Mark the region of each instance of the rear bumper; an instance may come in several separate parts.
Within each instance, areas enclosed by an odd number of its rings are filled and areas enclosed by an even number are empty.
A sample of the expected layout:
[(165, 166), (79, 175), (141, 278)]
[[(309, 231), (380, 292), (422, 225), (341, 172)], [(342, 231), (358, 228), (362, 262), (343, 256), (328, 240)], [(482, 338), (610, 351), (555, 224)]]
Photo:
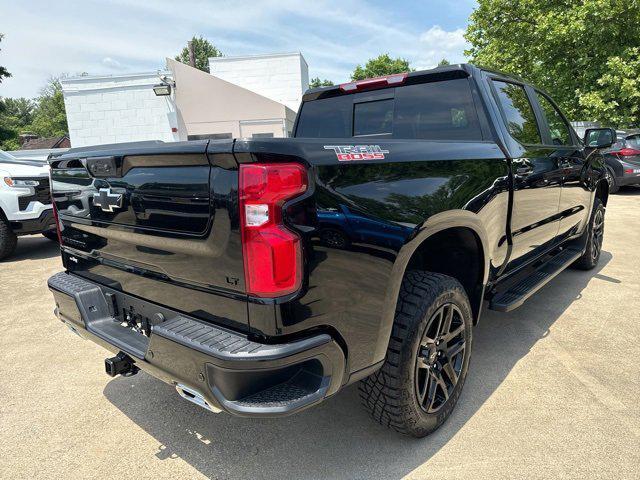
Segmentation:
[(640, 167), (635, 167), (639, 172), (639, 173), (635, 173), (629, 174), (625, 173), (622, 177), (616, 177), (616, 183), (620, 186), (640, 185), (640, 172)]
[[(77, 276), (62, 272), (50, 277), (48, 284), (55, 298), (55, 315), (81, 337), (89, 339), (114, 353), (124, 352), (131, 358), (137, 367), (166, 382), (199, 394), (210, 406), (239, 416), (278, 416), (291, 414), (316, 404), (339, 390), (343, 382), (345, 367), (345, 356), (338, 344), (326, 333), (285, 343), (271, 344), (254, 341), (246, 335), (196, 319), (92, 282)], [(148, 326), (148, 337), (121, 325), (124, 312), (134, 315)]]
[(51, 208), (43, 210), (38, 217), (11, 221), (13, 231), (18, 235), (25, 235), (39, 233), (55, 229), (56, 227), (53, 215), (53, 211)]

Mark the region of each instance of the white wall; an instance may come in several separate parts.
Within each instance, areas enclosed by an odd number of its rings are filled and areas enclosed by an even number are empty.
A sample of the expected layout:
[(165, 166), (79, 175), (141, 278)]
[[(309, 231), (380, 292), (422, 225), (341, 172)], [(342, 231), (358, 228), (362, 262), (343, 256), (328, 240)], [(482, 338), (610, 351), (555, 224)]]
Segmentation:
[(69, 129), (70, 139), (72, 147), (147, 140), (175, 141), (179, 135), (171, 130), (175, 126), (175, 114), (171, 97), (157, 97), (151, 87), (160, 82), (157, 72), (148, 73), (112, 76), (89, 76), (61, 79)]
[(290, 53), (288, 54), (279, 54), (209, 58), (210, 74), (226, 81), (240, 86), (285, 105), (297, 113), (302, 95), (308, 88), (309, 83), (307, 63), (301, 53)]

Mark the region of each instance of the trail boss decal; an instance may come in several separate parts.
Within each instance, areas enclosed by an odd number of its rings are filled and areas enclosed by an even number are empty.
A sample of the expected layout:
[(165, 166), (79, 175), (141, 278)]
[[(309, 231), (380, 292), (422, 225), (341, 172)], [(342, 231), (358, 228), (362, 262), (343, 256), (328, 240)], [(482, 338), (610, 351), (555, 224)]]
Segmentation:
[(385, 159), (385, 154), (389, 154), (389, 150), (384, 150), (378, 145), (330, 145), (328, 146), (324, 146), (325, 149), (334, 151), (339, 161), (377, 160), (381, 160)]

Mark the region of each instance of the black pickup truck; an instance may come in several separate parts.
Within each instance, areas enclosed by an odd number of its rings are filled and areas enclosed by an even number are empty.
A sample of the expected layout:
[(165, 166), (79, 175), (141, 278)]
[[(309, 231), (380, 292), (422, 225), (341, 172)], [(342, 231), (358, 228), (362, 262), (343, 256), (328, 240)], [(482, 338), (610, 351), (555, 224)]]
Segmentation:
[(608, 191), (600, 149), (610, 147), (616, 136), (612, 129), (592, 129), (580, 140), (547, 94), (520, 80), (470, 65), (456, 65), (310, 90), (304, 95), (292, 138), (125, 144), (71, 150), (50, 160), (54, 203), (64, 270), (49, 279), (57, 317), (76, 333), (114, 352), (105, 362), (108, 375), (133, 375), (141, 369), (175, 386), (181, 396), (207, 409), (245, 416), (279, 416), (306, 409), (359, 380), (363, 404), (378, 422), (412, 436), (425, 436), (444, 422), (457, 402), (468, 370), (474, 328), (484, 307), (505, 312), (516, 308), (566, 267), (594, 268), (600, 256)]

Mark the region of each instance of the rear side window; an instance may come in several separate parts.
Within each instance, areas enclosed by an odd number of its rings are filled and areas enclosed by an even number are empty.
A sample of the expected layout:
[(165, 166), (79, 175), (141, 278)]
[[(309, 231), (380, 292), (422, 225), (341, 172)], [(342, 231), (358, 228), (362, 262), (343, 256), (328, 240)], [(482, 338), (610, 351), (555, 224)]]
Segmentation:
[(322, 137), (333, 138), (344, 138), (351, 137), (351, 133), (352, 101), (344, 96), (340, 96), (314, 101), (304, 102), (301, 110), (296, 133), (296, 137), (318, 138)]
[(360, 101), (358, 94), (345, 95), (303, 103), (299, 118), (296, 137), (316, 138), (321, 137), (348, 138), (356, 136), (380, 136), (402, 139), (453, 140), (482, 140), (482, 134), (468, 79), (455, 79), (444, 81), (416, 84), (384, 90), (385, 99), (372, 100), (369, 94), (366, 101)]
[(482, 135), (468, 80), (463, 78), (444, 82), (435, 82), (408, 86), (396, 89), (395, 104), (396, 115), (394, 127), (394, 138), (441, 140), (482, 140)]
[(572, 145), (573, 141), (570, 134), (569, 125), (565, 122), (560, 113), (553, 105), (545, 95), (537, 93), (538, 100), (546, 118), (549, 129), (550, 130), (551, 140), (554, 145)]
[(541, 144), (542, 142), (534, 112), (523, 87), (515, 84), (494, 80), (493, 83), (496, 88), (499, 102), (505, 115), (508, 129), (510, 133), (515, 139), (524, 144)]
[(640, 149), (640, 134), (636, 135), (633, 135), (626, 137), (625, 141), (627, 146), (630, 148), (636, 149)]

